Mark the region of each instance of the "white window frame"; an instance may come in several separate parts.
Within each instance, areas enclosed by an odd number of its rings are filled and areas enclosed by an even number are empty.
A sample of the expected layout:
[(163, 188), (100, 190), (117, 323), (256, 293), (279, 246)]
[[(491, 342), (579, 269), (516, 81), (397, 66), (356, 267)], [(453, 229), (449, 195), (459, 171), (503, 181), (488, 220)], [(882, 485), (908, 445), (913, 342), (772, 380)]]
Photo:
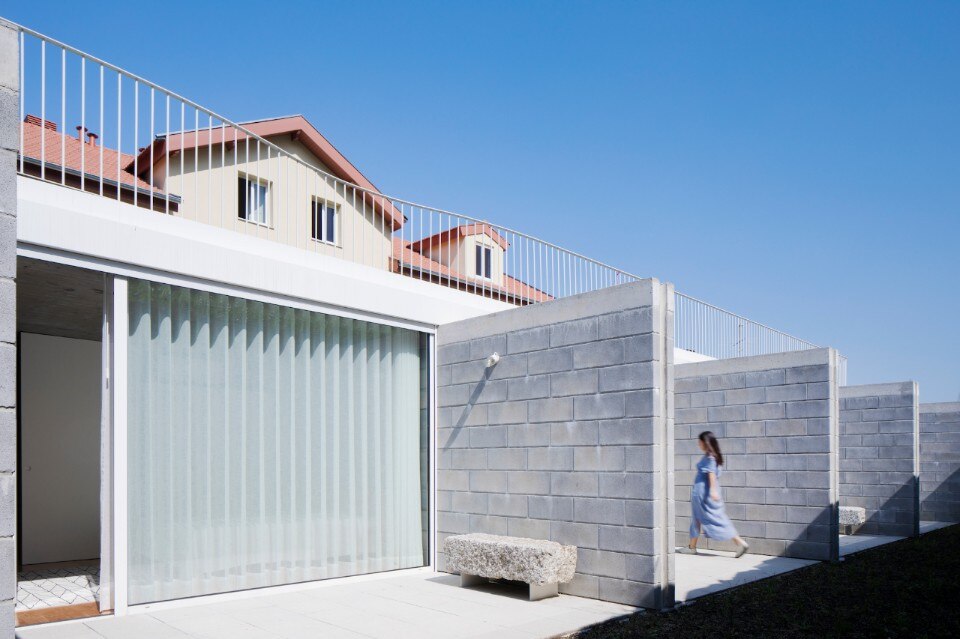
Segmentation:
[[(239, 204), (238, 202), (237, 220), (258, 226), (272, 228), (272, 216), (273, 210), (272, 201), (273, 193), (272, 184), (269, 180), (242, 173), (238, 173), (238, 180), (244, 180), (246, 190), (245, 203), (245, 217), (239, 216)], [(265, 190), (264, 205), (265, 209), (264, 213), (265, 221), (261, 221), (250, 218), (250, 190), (252, 184)]]
[[(474, 252), (475, 269), (476, 277), (488, 281), (493, 281), (493, 268), (492, 264), (493, 250), (494, 248), (482, 242), (476, 242), (475, 245), (476, 248)], [(476, 249), (480, 249), (482, 257), (482, 264), (478, 263)], [(486, 276), (480, 266), (485, 266), (489, 268), (490, 276)]]
[[(341, 224), (341, 207), (336, 203), (317, 196), (312, 196), (310, 203), (310, 228), (311, 238), (314, 242), (339, 247), (341, 238), (340, 230)], [(326, 212), (328, 208), (333, 210), (333, 240), (326, 240), (327, 220)], [(320, 217), (319, 224), (320, 237), (313, 236), (315, 208), (319, 205), (324, 207), (323, 213)]]

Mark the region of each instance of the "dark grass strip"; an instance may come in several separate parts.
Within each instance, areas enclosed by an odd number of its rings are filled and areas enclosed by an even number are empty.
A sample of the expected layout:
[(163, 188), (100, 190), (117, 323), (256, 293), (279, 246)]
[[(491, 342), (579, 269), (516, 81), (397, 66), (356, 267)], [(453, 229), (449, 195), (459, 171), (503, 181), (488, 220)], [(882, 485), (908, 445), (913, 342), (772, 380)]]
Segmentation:
[(837, 564), (823, 563), (705, 597), (667, 613), (647, 612), (585, 629), (573, 635), (577, 639), (616, 639), (630, 637), (716, 638), (721, 637), (847, 637), (852, 638), (951, 637), (960, 639), (960, 524), (951, 527), (858, 553)]

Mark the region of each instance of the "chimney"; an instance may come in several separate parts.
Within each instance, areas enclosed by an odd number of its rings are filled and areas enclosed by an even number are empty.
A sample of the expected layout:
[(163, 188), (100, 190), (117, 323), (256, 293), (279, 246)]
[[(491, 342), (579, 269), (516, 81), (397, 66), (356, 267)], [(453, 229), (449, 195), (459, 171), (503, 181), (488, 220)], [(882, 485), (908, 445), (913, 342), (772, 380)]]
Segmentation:
[(89, 131), (88, 130), (87, 128), (80, 125), (78, 125), (75, 127), (78, 133), (78, 139), (82, 142), (85, 134)]
[(97, 140), (99, 136), (96, 134), (92, 132), (87, 132), (88, 143), (92, 145), (93, 146), (97, 146)]

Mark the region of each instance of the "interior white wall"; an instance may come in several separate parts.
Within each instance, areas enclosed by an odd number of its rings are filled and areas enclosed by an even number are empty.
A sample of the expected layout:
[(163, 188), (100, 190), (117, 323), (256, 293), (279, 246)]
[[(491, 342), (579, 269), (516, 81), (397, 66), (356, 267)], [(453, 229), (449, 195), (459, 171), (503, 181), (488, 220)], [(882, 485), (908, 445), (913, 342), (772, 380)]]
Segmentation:
[(21, 538), (22, 564), (30, 564), (96, 558), (100, 553), (100, 433), (101, 385), (100, 372), (101, 342), (25, 333), (20, 334), (21, 393)]

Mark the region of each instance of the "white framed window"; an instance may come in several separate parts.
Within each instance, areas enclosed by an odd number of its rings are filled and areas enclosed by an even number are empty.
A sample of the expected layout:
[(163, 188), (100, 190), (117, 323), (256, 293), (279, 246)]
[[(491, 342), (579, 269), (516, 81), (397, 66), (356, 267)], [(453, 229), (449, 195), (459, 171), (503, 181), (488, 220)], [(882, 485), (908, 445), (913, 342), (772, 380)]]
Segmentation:
[(478, 277), (482, 277), (487, 279), (491, 279), (492, 267), (491, 269), (492, 253), (492, 248), (477, 244), (475, 248), (476, 250), (476, 269), (475, 271)]
[(240, 175), (238, 179), (238, 218), (249, 222), (266, 226), (270, 225), (271, 215), (271, 206), (270, 187), (268, 182), (250, 176)]
[(334, 204), (323, 200), (313, 199), (311, 203), (311, 236), (313, 240), (335, 245), (339, 243), (339, 214), (338, 207)]

